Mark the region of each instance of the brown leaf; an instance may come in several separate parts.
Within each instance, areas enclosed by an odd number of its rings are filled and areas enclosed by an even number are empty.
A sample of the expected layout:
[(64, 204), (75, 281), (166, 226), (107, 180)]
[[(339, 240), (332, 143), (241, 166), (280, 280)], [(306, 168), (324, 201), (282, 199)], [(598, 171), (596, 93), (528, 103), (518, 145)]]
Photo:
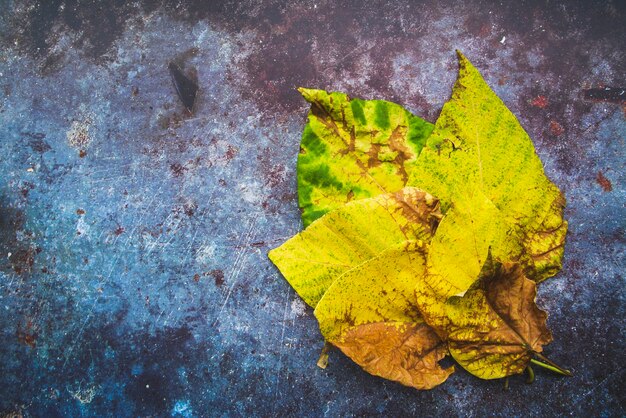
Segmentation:
[(429, 326), (424, 323), (401, 323), (381, 322), (360, 325), (348, 329), (343, 335), (341, 340), (335, 343), (345, 354), (371, 374), (399, 382), (404, 385), (420, 389), (430, 389), (444, 382), (454, 370), (454, 366), (443, 370), (438, 363), (447, 353), (446, 345)]
[(541, 353), (543, 345), (552, 342), (552, 336), (546, 325), (547, 314), (535, 305), (536, 283), (525, 276), (519, 265), (509, 265), (487, 266), (482, 279), (462, 297), (451, 297), (447, 303), (447, 311), (450, 321), (450, 329), (448, 340), (450, 352), (457, 362), (472, 374), (484, 379), (495, 379), (523, 372), (534, 353)]

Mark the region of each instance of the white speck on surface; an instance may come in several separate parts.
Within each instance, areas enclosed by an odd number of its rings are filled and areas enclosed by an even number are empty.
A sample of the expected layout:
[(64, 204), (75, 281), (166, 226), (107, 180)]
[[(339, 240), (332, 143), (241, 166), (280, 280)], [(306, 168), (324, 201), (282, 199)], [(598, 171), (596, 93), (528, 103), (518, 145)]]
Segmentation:
[(78, 233), (82, 234), (80, 235), (85, 235), (89, 232), (90, 226), (85, 222), (83, 217), (80, 217), (77, 222), (76, 228)]
[(297, 298), (292, 301), (291, 306), (291, 310), (294, 316), (298, 317), (304, 315), (306, 311), (306, 306), (303, 301), (299, 298)]
[(209, 245), (204, 245), (199, 248), (196, 253), (196, 261), (200, 264), (206, 265), (211, 264), (215, 254), (216, 250), (215, 246), (212, 244), (207, 244)]
[(501, 40), (500, 39), (500, 43), (504, 45), (506, 40), (506, 36), (503, 36)]

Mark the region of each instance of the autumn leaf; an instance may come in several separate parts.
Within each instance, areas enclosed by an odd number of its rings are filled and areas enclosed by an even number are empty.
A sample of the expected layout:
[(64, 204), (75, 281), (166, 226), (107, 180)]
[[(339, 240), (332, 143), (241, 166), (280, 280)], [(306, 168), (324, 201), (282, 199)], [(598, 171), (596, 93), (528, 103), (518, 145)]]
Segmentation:
[(503, 235), (505, 231), (500, 216), (500, 212), (490, 200), (479, 190), (473, 190), (451, 207), (441, 221), (433, 238), (427, 256), (427, 268), (425, 274), (416, 281), (415, 290), (416, 303), (427, 323), (431, 325), (442, 339), (447, 337), (449, 321), (446, 314), (445, 302), (451, 296), (463, 294), (478, 278), (492, 246), (500, 248), (508, 242)]
[[(458, 79), (453, 89), (452, 98), (444, 106), (433, 131), (418, 158), (410, 163), (407, 171), (411, 174), (408, 184), (427, 191), (440, 199), (444, 213), (456, 206), (466, 207), (478, 190), (498, 209), (504, 231), (499, 237), (508, 237), (504, 247), (494, 241), (491, 235), (471, 234), (481, 248), (474, 261), (466, 260), (472, 272), (456, 267), (434, 273), (446, 277), (451, 285), (451, 292), (463, 293), (471, 283), (463, 278), (471, 277), (476, 271), (476, 261), (484, 262), (484, 246), (492, 246), (494, 256), (503, 262), (520, 259), (530, 277), (539, 282), (557, 273), (560, 268), (567, 223), (561, 218), (565, 201), (559, 189), (545, 176), (540, 159), (536, 154), (531, 140), (515, 117), (489, 87), (478, 72), (462, 54), (458, 53), (460, 66)], [(492, 217), (473, 218), (473, 222), (491, 223)], [(489, 227), (474, 224), (476, 230)], [(459, 211), (454, 216), (467, 216)]]
[[(335, 346), (370, 373), (419, 389), (431, 389), (446, 380), (454, 368), (443, 369), (438, 362), (449, 352), (462, 367), (480, 378), (492, 379), (520, 373), (532, 362), (562, 374), (570, 374), (541, 355), (543, 347), (553, 339), (546, 326), (546, 314), (535, 305), (536, 284), (560, 271), (567, 225), (562, 216), (565, 200), (558, 188), (547, 178), (528, 135), (470, 62), (459, 52), (460, 71), (450, 101), (445, 104), (434, 127), (395, 104), (382, 101), (350, 100), (345, 94), (299, 89), (311, 107), (298, 158), (298, 192), (305, 230), (268, 254), (299, 295), (313, 308), (326, 342)], [(327, 366), (326, 348), (317, 364)]]
[(311, 105), (307, 123), (304, 129), (297, 164), (299, 203), (305, 228), (326, 213), (352, 200), (374, 197), (379, 194), (398, 191), (404, 187), (409, 176), (406, 166), (417, 157), (434, 126), (419, 117), (413, 115), (398, 104), (380, 100), (369, 100), (351, 99), (343, 93), (328, 93), (322, 90), (299, 88), (300, 93)]
[(408, 240), (420, 240), (428, 244), (440, 218), (438, 201), (429, 194), (414, 188), (406, 188), (394, 193), (382, 195), (372, 198), (354, 201), (328, 214), (314, 222), (305, 230), (290, 239), (279, 247), (269, 252), (269, 257), (296, 291), (308, 305), (314, 307), (335, 278), (354, 267), (380, 254), (383, 250)]
[(407, 241), (385, 251), (379, 255), (348, 271), (334, 280), (318, 304), (314, 312), (319, 322), (321, 331), (326, 340), (339, 348), (348, 356), (368, 372), (419, 389), (429, 389), (443, 382), (454, 370), (453, 366), (444, 370), (438, 363), (447, 353), (446, 345), (423, 320), (414, 302), (414, 291), (415, 281), (422, 277), (425, 271), (427, 245), (422, 241)]
[[(451, 297), (446, 304), (446, 313), (449, 319), (448, 345), (451, 354), (458, 363), (468, 371), (478, 377), (485, 379), (492, 379), (504, 377), (523, 372), (531, 360), (532, 356), (542, 352), (542, 347), (552, 341), (552, 336), (546, 325), (547, 314), (535, 305), (536, 283), (525, 276), (521, 267), (515, 264), (505, 264), (487, 263), (482, 279), (462, 297)], [(563, 370), (563, 374), (569, 373)]]
[(552, 202), (550, 208), (546, 213), (538, 227), (533, 231), (526, 234), (525, 239), (525, 248), (527, 252), (524, 256), (525, 258), (525, 274), (530, 278), (538, 283), (557, 274), (561, 267), (561, 260), (563, 255), (565, 239), (568, 225), (562, 216), (563, 209), (565, 205), (565, 199), (563, 195), (559, 193)]

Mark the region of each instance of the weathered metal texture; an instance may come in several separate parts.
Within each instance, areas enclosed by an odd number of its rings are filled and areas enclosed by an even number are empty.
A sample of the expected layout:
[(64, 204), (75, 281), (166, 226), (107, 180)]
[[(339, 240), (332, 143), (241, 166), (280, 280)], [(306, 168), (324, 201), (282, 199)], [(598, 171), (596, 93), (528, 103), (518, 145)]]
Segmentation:
[[(172, 6), (171, 2), (3, 1), (0, 19), (0, 339), (0, 412), (20, 411), (27, 416), (210, 416), (336, 416), (353, 415), (420, 416), (624, 415), (624, 283), (625, 119), (623, 102), (595, 101), (584, 90), (625, 86), (626, 13), (623, 2), (410, 2), (194, 2)], [(547, 349), (551, 359), (572, 369), (574, 378), (560, 378), (538, 370), (535, 384), (525, 385), (522, 377), (512, 379), (507, 392), (499, 381), (481, 381), (461, 371), (437, 389), (421, 393), (368, 375), (335, 350), (325, 371), (315, 365), (323, 344), (314, 317), (267, 259), (266, 252), (300, 229), (296, 192), (295, 162), (307, 108), (295, 89), (302, 86), (344, 91), (355, 97), (393, 100), (433, 122), (448, 97), (456, 74), (455, 48), (465, 52), (532, 136), (547, 172), (567, 195), (570, 227), (563, 272), (540, 286), (539, 305), (550, 312), (549, 324), (556, 339)], [(197, 72), (198, 88), (193, 117), (185, 110), (170, 79), (169, 62)]]

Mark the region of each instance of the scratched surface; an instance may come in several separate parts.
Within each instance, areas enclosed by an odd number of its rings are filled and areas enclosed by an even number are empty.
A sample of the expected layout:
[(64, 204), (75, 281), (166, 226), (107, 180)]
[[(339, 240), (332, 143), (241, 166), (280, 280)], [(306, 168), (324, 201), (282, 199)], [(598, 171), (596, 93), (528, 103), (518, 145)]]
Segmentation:
[[(0, 318), (0, 417), (13, 412), (25, 416), (488, 416), (624, 416), (625, 410), (624, 328), (625, 111), (623, 99), (596, 100), (584, 90), (626, 86), (625, 2), (462, 2), (370, 2), (269, 2), (136, 1), (0, 1)], [(455, 47), (465, 52), (528, 130), (550, 176), (567, 195), (570, 227), (562, 273), (539, 288), (539, 305), (550, 312), (549, 323), (556, 339), (545, 351), (553, 360), (572, 369), (575, 377), (567, 379), (540, 372), (532, 386), (515, 377), (506, 392), (499, 381), (481, 381), (461, 371), (433, 391), (419, 392), (368, 375), (336, 351), (327, 370), (315, 367), (322, 343), (315, 319), (267, 259), (265, 253), (301, 228), (296, 199), (295, 162), (307, 108), (294, 89), (299, 85), (345, 91), (355, 97), (391, 99), (434, 122), (456, 79)], [(196, 73), (200, 88), (193, 115), (186, 114), (169, 77), (168, 63), (175, 60)]]

